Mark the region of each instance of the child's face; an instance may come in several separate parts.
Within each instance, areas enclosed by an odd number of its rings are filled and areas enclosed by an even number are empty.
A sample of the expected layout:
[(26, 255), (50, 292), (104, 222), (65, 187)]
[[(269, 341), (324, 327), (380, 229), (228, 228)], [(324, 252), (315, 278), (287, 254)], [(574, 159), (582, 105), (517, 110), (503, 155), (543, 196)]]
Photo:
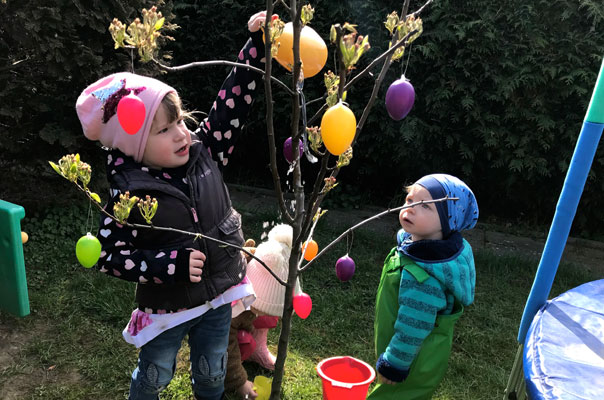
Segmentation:
[(189, 159), (189, 151), (191, 143), (191, 136), (181, 117), (170, 123), (165, 105), (161, 104), (157, 111), (152, 124), (142, 159), (142, 163), (151, 168), (157, 169), (178, 167), (186, 164)]
[[(422, 204), (409, 208), (401, 210), (399, 216), (399, 220), (404, 230), (412, 236), (412, 240), (415, 241), (427, 239), (438, 240), (442, 240), (442, 231), (438, 212), (434, 204)], [(433, 200), (428, 190), (420, 185), (413, 185), (406, 197), (406, 204), (416, 203), (414, 202)]]

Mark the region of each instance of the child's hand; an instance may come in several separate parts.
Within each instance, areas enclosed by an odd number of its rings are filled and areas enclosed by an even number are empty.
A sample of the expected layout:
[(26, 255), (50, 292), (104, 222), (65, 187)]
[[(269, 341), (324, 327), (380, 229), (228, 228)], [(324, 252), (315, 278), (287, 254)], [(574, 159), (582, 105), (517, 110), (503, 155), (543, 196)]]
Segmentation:
[[(266, 11), (261, 11), (251, 16), (248, 22), (248, 28), (250, 32), (254, 32), (259, 31), (260, 27), (264, 25), (266, 15)], [(277, 14), (273, 14), (273, 18), (278, 17), (278, 15)]]
[[(252, 239), (247, 239), (244, 244), (242, 248), (252, 254), (255, 254), (256, 248), (256, 244), (254, 240)], [(250, 262), (252, 258), (248, 253), (242, 252), (247, 262)]]
[(189, 261), (189, 273), (191, 282), (196, 283), (201, 281), (202, 269), (206, 258), (205, 254), (197, 250), (191, 249)]
[(258, 395), (253, 389), (253, 384), (251, 381), (247, 380), (244, 384), (239, 387), (237, 391), (241, 395), (242, 399), (255, 399)]
[(397, 383), (388, 379), (383, 376), (378, 372), (377, 374), (378, 376), (378, 380), (380, 383), (392, 385), (396, 384)]

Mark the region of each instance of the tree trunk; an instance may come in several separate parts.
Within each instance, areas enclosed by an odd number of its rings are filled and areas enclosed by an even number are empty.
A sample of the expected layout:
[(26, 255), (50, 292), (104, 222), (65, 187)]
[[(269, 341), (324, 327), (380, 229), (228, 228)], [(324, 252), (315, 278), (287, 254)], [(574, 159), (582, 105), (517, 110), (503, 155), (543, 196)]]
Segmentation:
[(271, 391), (270, 400), (279, 400), (284, 372), (285, 363), (287, 356), (288, 346), (291, 329), (291, 322), (293, 314), (293, 299), (295, 284), (297, 277), (297, 261), (300, 255), (299, 248), (294, 245), (292, 251), (289, 263), (290, 265), (288, 281), (285, 294), (283, 316), (282, 314), (281, 328), (278, 345), (278, 350)]

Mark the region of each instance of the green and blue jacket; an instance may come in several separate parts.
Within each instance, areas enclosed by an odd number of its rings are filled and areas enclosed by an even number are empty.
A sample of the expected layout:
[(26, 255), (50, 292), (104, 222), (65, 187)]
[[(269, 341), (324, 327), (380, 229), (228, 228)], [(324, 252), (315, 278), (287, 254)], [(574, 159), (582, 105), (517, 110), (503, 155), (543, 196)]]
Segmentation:
[[(399, 235), (399, 245), (391, 251), (385, 262), (385, 266), (401, 265), (397, 304), (379, 304), (394, 301), (390, 296), (381, 296), (386, 275), (382, 273), (382, 281), (378, 290), (376, 309), (384, 306), (398, 308), (393, 333), (391, 329), (380, 329), (378, 320), (376, 320), (376, 348), (379, 356), (377, 366), (378, 372), (389, 379), (398, 382), (403, 381), (409, 373), (410, 366), (418, 354), (423, 342), (434, 329), (437, 316), (451, 314), (456, 304), (466, 306), (473, 303), (476, 277), (473, 254), (470, 244), (456, 232), (445, 240), (430, 240), (411, 242), (407, 234), (402, 231)], [(380, 337), (380, 332), (389, 332), (387, 337)], [(398, 258), (394, 264), (392, 257)]]

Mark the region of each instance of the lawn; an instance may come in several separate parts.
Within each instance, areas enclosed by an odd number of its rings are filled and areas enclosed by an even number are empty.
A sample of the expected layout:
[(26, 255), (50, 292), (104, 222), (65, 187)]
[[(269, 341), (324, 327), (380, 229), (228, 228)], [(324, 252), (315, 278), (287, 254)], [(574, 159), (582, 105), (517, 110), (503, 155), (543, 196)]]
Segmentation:
[[(134, 285), (79, 266), (75, 258), (75, 242), (88, 230), (95, 231), (96, 214), (89, 220), (87, 204), (67, 209), (48, 210), (43, 216), (26, 215), (22, 228), (30, 234), (30, 240), (24, 247), (32, 315), (20, 319), (0, 311), (0, 399), (123, 399), (127, 397), (130, 375), (136, 363), (137, 350), (120, 338), (133, 306)], [(337, 355), (350, 355), (374, 365), (373, 342), (373, 307), (383, 259), (394, 243), (393, 238), (362, 230), (355, 232), (351, 255), (357, 263), (357, 272), (350, 282), (342, 283), (335, 277), (334, 261), (346, 252), (346, 242), (339, 244), (303, 275), (303, 288), (313, 298), (313, 311), (307, 320), (294, 317), (285, 374), (284, 399), (321, 399), (321, 383), (314, 366), (322, 359)], [(475, 303), (468, 308), (457, 325), (449, 370), (434, 399), (501, 399), (517, 348), (516, 333), (538, 262), (521, 254), (501, 256), (479, 250), (476, 255), (477, 282)], [(175, 378), (161, 399), (190, 399), (187, 348), (182, 348)], [(552, 296), (599, 277), (568, 265), (561, 265), (552, 290)], [(242, 208), (246, 236), (259, 240), (263, 232), (271, 228), (264, 223), (276, 220), (271, 214), (254, 215)], [(321, 221), (316, 229), (316, 238), (320, 245), (328, 243), (342, 232)], [(272, 329), (269, 336), (269, 346), (275, 353), (279, 329)], [(246, 363), (249, 374), (270, 376), (270, 372)]]

